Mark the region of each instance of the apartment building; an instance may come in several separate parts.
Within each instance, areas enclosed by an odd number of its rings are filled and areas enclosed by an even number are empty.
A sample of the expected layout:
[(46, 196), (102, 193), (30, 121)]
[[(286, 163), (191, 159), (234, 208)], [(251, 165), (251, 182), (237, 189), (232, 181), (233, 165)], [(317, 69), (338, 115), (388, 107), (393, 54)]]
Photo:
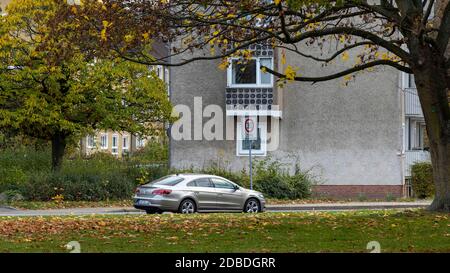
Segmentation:
[[(346, 85), (342, 79), (312, 84), (308, 83), (293, 82), (281, 87), (277, 85), (273, 76), (259, 70), (262, 65), (282, 70), (281, 54), (285, 55), (289, 64), (300, 69), (303, 75), (316, 75), (331, 74), (346, 67), (343, 61), (326, 67), (319, 66), (312, 61), (292, 53), (275, 50), (264, 44), (250, 46), (254, 58), (245, 64), (233, 59), (225, 72), (218, 68), (220, 61), (197, 62), (171, 69), (171, 101), (174, 106), (183, 105), (192, 111), (182, 114), (190, 116), (190, 126), (172, 128), (170, 147), (171, 168), (193, 168), (200, 169), (219, 162), (233, 171), (248, 170), (250, 146), (255, 160), (269, 157), (282, 163), (293, 173), (297, 163), (304, 169), (311, 170), (322, 182), (313, 189), (318, 195), (342, 198), (364, 196), (371, 198), (399, 197), (407, 195), (406, 181), (410, 174), (410, 165), (417, 161), (430, 160), (426, 149), (425, 124), (412, 78), (389, 67), (380, 67), (371, 72), (360, 74)], [(214, 137), (204, 137), (198, 128), (205, 128), (212, 119), (220, 115), (225, 128), (221, 131), (215, 132)], [(256, 117), (257, 139), (250, 142), (243, 132), (245, 117)], [(217, 106), (223, 110), (212, 113), (210, 106)], [(309, 48), (310, 53), (320, 53), (316, 48)], [(189, 58), (181, 55), (180, 59)], [(184, 129), (191, 128), (189, 132)]]

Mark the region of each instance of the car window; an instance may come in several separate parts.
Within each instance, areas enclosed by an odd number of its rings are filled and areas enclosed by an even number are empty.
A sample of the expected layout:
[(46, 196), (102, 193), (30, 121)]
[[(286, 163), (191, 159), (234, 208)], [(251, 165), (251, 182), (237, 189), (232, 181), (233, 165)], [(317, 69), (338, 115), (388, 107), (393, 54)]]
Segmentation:
[(192, 181), (188, 183), (187, 184), (188, 187), (196, 187), (197, 185), (196, 186), (196, 181), (194, 181), (196, 180)]
[(234, 185), (224, 180), (216, 178), (213, 178), (211, 179), (215, 187), (215, 188), (230, 189), (234, 189)]
[(197, 187), (214, 187), (213, 185), (208, 178), (200, 178), (195, 180), (195, 183)]
[(149, 185), (159, 185), (174, 186), (184, 180), (185, 179), (177, 176), (166, 176), (164, 177), (163, 177), (154, 181), (150, 182)]

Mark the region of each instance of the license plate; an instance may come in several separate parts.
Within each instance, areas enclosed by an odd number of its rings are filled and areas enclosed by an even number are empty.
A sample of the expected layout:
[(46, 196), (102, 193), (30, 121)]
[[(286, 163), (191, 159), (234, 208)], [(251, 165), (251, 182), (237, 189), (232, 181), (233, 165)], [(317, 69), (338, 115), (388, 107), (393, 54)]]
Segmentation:
[(150, 201), (146, 200), (137, 200), (136, 204), (138, 205), (147, 206), (151, 204)]

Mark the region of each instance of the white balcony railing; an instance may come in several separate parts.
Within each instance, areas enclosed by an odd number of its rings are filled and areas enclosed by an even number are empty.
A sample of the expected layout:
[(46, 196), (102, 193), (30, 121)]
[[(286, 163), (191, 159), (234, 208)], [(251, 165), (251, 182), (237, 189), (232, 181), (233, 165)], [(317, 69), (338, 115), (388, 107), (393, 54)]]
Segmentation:
[(430, 162), (431, 158), (430, 159), (430, 154), (428, 151), (418, 150), (411, 150), (405, 152), (405, 176), (410, 178), (411, 174), (411, 168), (414, 163), (426, 162)]
[(417, 93), (417, 89), (413, 88), (407, 88), (404, 90), (405, 94), (405, 114), (411, 116), (423, 116), (423, 114), (419, 98)]
[(278, 109), (281, 108), (277, 105), (271, 105), (270, 107), (266, 105), (262, 105), (258, 106), (254, 105), (246, 105), (248, 106), (240, 105), (227, 105), (226, 108), (226, 115), (229, 116), (268, 116), (276, 118), (282, 118), (282, 111)]

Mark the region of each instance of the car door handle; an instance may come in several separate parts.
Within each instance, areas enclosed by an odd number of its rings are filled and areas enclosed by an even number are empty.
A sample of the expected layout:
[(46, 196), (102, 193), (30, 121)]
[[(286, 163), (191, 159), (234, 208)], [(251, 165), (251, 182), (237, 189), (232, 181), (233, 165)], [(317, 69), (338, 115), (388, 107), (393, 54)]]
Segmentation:
[(218, 196), (223, 196), (225, 194), (221, 193), (218, 193)]

